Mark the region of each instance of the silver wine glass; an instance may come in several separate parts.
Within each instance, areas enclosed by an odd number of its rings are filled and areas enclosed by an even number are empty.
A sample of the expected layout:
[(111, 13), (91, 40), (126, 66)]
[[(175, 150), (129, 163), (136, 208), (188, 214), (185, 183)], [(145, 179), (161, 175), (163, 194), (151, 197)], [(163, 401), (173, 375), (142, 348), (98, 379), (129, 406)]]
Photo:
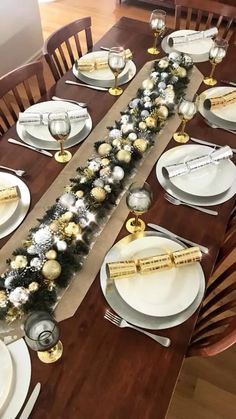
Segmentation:
[(69, 151), (64, 149), (64, 142), (68, 137), (70, 133), (71, 129), (71, 126), (69, 117), (67, 112), (57, 112), (53, 113), (49, 113), (48, 118), (48, 128), (50, 133), (55, 140), (59, 142), (60, 146), (60, 151), (56, 152), (54, 156), (54, 157), (57, 162), (64, 163), (68, 162), (72, 157), (72, 155)]

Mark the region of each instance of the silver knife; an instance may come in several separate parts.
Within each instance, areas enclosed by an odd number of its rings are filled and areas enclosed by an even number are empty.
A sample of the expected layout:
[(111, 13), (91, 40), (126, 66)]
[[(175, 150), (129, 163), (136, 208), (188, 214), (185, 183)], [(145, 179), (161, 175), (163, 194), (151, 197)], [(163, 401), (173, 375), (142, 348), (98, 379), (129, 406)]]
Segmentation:
[(108, 88), (94, 86), (80, 83), (69, 80), (66, 80), (65, 83), (67, 84), (79, 86), (88, 88), (101, 91), (108, 91)]
[(53, 154), (51, 152), (41, 149), (36, 148), (27, 144), (23, 143), (12, 138), (9, 138), (8, 141), (10, 143), (18, 145), (32, 150), (47, 156), (52, 157), (53, 157)]
[[(203, 144), (201, 145), (206, 145), (214, 147), (219, 147), (219, 148), (223, 147), (223, 145), (219, 145), (214, 143), (203, 140), (201, 140), (197, 138), (191, 137), (191, 140), (196, 143)], [(236, 153), (236, 149), (231, 148), (232, 152), (235, 153)]]
[(40, 383), (37, 383), (32, 392), (30, 397), (27, 402), (23, 411), (19, 419), (28, 419), (30, 415), (37, 400), (39, 393), (40, 393), (41, 385)]
[(221, 80), (221, 82), (230, 86), (236, 87), (236, 82), (229, 81), (225, 80)]
[(198, 244), (182, 237), (158, 225), (150, 223), (146, 224), (151, 228), (164, 234), (172, 238), (178, 239), (179, 240), (183, 242), (192, 246), (196, 246), (200, 248), (200, 249), (203, 253), (208, 254), (208, 248), (204, 246)]

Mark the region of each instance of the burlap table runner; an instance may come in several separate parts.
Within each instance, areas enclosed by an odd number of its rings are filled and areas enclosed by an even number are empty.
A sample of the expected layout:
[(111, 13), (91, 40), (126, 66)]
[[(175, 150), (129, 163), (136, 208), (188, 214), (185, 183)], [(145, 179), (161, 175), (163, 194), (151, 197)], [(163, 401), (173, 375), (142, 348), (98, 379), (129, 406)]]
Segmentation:
[[(106, 127), (114, 125), (114, 121), (120, 118), (120, 111), (124, 110), (131, 98), (135, 97), (138, 89), (141, 85), (143, 80), (149, 76), (153, 61), (145, 64), (128, 87), (106, 115), (92, 132), (62, 171), (21, 225), (6, 244), (0, 251), (0, 273), (3, 273), (6, 268), (5, 260), (10, 257), (15, 248), (20, 247), (22, 242), (26, 237), (30, 228), (36, 225), (36, 219), (42, 217), (48, 207), (52, 205), (57, 197), (61, 195), (63, 191), (63, 186), (70, 184), (69, 179), (75, 174), (76, 168), (85, 164), (87, 160), (94, 152), (93, 144), (99, 139), (103, 138), (107, 133)], [(105, 255), (112, 245), (122, 226), (129, 212), (125, 202), (125, 196), (123, 196), (100, 235), (97, 239), (86, 260), (81, 271), (75, 274), (70, 283), (68, 288), (64, 290), (55, 311), (56, 320), (60, 321), (73, 316), (86, 294), (94, 280), (100, 268)], [(132, 177), (132, 181), (145, 180), (148, 176), (153, 166), (168, 144), (180, 123), (179, 117), (176, 115), (169, 119), (162, 130), (157, 136), (156, 142), (149, 152), (141, 162), (136, 174)], [(186, 96), (191, 100), (202, 82), (203, 76), (195, 66), (192, 71), (190, 82), (186, 91)], [(15, 332), (19, 336), (19, 332), (15, 328)]]

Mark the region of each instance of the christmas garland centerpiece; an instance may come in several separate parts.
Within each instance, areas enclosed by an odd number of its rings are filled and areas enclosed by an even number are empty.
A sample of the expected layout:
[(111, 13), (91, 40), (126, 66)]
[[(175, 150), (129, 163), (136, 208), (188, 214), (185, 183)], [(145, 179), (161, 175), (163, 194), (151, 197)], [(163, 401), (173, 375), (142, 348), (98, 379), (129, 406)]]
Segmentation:
[(157, 134), (174, 111), (175, 105), (184, 92), (189, 80), (187, 74), (188, 70), (192, 68), (192, 61), (189, 56), (173, 52), (167, 57), (154, 62), (149, 78), (144, 80), (135, 97), (131, 99), (126, 109), (122, 112), (119, 120), (114, 122), (114, 126), (108, 128), (108, 135), (103, 139), (98, 139), (94, 146), (97, 154), (88, 160), (85, 167), (78, 167), (76, 175), (53, 206), (49, 208), (37, 226), (31, 230), (22, 247), (15, 250), (11, 259), (7, 260), (8, 268), (0, 277), (0, 319), (11, 322), (31, 311), (40, 310), (52, 311), (58, 299), (60, 289), (65, 288), (73, 276), (81, 267), (92, 245), (96, 231), (102, 228), (113, 207), (117, 205), (119, 196), (124, 189), (124, 183), (128, 178), (137, 165), (138, 161), (144, 157), (145, 153), (153, 144)]

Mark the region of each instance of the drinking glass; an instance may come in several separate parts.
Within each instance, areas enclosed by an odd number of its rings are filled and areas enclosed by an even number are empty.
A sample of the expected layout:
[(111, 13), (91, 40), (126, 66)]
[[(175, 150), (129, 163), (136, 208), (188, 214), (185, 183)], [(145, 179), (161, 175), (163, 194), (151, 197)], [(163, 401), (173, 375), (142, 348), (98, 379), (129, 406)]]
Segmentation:
[(197, 107), (196, 102), (194, 102), (181, 98), (181, 99), (178, 105), (177, 110), (178, 114), (182, 121), (182, 126), (180, 131), (176, 132), (173, 136), (174, 140), (180, 143), (185, 143), (189, 141), (189, 136), (185, 131), (185, 127), (187, 122), (193, 118), (197, 111)]
[(213, 76), (215, 69), (216, 65), (220, 63), (223, 59), (225, 57), (228, 46), (228, 42), (226, 40), (222, 39), (215, 39), (214, 43), (209, 52), (209, 58), (211, 65), (212, 63), (212, 68), (209, 76), (206, 76), (203, 81), (205, 85), (213, 86), (218, 83), (217, 82), (217, 81)]
[(152, 47), (148, 48), (147, 52), (153, 55), (157, 55), (161, 52), (160, 51), (157, 47), (157, 40), (160, 34), (165, 30), (166, 24), (166, 12), (163, 10), (155, 9), (151, 14), (151, 15), (149, 23), (154, 35), (154, 43)]
[(56, 113), (49, 113), (48, 118), (48, 128), (50, 133), (55, 140), (59, 142), (60, 146), (60, 151), (56, 152), (54, 156), (54, 157), (57, 162), (64, 163), (68, 162), (72, 157), (71, 153), (67, 150), (64, 150), (64, 142), (68, 137), (70, 133), (71, 130), (71, 126), (69, 117), (67, 112), (60, 112)]
[(31, 349), (37, 352), (39, 358), (42, 362), (47, 363), (51, 363), (56, 361), (62, 356), (63, 348), (62, 342), (59, 339), (59, 329), (57, 323), (53, 317), (47, 312), (41, 311), (36, 311), (29, 315), (26, 320), (24, 325), (25, 337), (26, 342)]
[(112, 95), (116, 96), (121, 95), (123, 91), (117, 84), (118, 75), (122, 72), (125, 67), (126, 63), (125, 55), (125, 51), (123, 47), (114, 47), (109, 50), (108, 57), (108, 63), (109, 67), (113, 73), (115, 78), (115, 82), (114, 87), (109, 88), (109, 93)]
[(144, 221), (139, 218), (140, 215), (146, 212), (150, 209), (152, 202), (152, 192), (150, 186), (146, 183), (133, 182), (130, 186), (127, 192), (126, 203), (128, 207), (134, 214), (135, 218), (130, 218), (126, 223), (126, 229), (131, 233), (135, 233), (140, 232), (145, 230), (145, 225)]

